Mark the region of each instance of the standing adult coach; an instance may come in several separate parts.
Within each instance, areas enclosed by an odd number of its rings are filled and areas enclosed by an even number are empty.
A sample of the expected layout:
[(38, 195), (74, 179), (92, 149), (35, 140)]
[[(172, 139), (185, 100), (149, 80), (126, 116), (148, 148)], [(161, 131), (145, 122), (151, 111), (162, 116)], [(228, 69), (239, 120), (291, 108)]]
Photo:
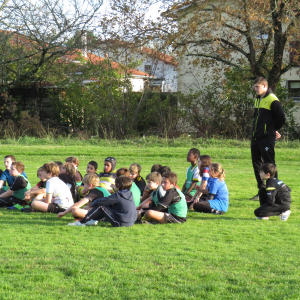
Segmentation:
[[(259, 177), (260, 168), (263, 163), (271, 163), (275, 164), (275, 140), (281, 137), (277, 130), (278, 130), (285, 124), (285, 114), (278, 99), (268, 87), (268, 83), (266, 79), (262, 77), (258, 77), (254, 82), (254, 87), (257, 97), (255, 101), (255, 108), (252, 133), (251, 148), (252, 162), (257, 183), (258, 189), (265, 187), (265, 182)], [(259, 200), (258, 194), (249, 200)], [(277, 174), (275, 176), (277, 179)]]

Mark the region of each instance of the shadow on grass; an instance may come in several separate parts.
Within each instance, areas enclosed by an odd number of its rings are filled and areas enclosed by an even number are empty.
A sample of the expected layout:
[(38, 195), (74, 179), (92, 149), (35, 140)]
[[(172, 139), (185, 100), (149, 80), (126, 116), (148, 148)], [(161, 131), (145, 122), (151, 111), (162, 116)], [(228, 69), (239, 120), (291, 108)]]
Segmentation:
[(226, 216), (225, 214), (221, 215), (208, 214), (195, 212), (196, 211), (189, 211), (189, 214), (187, 220), (193, 219), (194, 220), (254, 220), (255, 218), (255, 216), (247, 218), (242, 218)]

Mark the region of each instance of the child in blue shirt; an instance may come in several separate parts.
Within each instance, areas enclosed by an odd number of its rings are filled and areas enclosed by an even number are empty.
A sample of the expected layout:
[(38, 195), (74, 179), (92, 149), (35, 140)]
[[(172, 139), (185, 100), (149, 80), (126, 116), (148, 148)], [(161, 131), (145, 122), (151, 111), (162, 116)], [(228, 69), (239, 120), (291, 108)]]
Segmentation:
[[(31, 188), (30, 184), (27, 178), (25, 178), (22, 174), (24, 171), (25, 167), (23, 163), (19, 161), (15, 162), (12, 162), (10, 168), (10, 174), (14, 179), (14, 181), (10, 189), (0, 195), (0, 205), (1, 207), (6, 206), (11, 208), (9, 209), (21, 209), (23, 204), (26, 202), (23, 200), (25, 196), (25, 192)], [(14, 206), (17, 205), (19, 206)]]
[[(0, 190), (1, 188), (0, 194), (4, 193), (6, 190), (10, 189), (15, 179), (13, 176), (11, 176), (9, 172), (11, 167), (11, 164), (16, 161), (15, 157), (12, 155), (6, 155), (4, 158), (4, 163), (6, 170), (1, 174), (0, 181)], [(24, 171), (21, 175), (27, 178), (27, 177)], [(7, 183), (8, 187), (6, 188), (4, 188), (5, 183)]]
[(196, 203), (193, 206), (194, 210), (198, 212), (220, 214), (224, 214), (228, 210), (229, 202), (229, 195), (228, 191), (227, 186), (224, 180), (225, 178), (225, 171), (219, 163), (214, 163), (209, 166), (210, 179), (208, 180), (207, 189), (202, 189), (199, 191), (205, 194), (209, 194), (207, 200)]

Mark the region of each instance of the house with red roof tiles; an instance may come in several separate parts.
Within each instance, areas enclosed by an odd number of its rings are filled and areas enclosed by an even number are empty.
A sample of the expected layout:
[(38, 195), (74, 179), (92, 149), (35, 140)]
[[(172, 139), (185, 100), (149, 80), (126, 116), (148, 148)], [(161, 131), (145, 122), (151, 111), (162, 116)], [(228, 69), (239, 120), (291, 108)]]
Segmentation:
[[(109, 62), (110, 66), (115, 70), (122, 75), (127, 76), (131, 83), (133, 92), (139, 92), (144, 90), (145, 84), (148, 80), (154, 78), (151, 74), (141, 71), (137, 69), (127, 67), (124, 65), (113, 61), (107, 58), (102, 57), (89, 52), (82, 51), (81, 49), (76, 49), (78, 50), (71, 52), (73, 53), (68, 53), (60, 58), (58, 62), (61, 63), (78, 63), (79, 65), (83, 63), (83, 61), (88, 61), (95, 65), (99, 64), (103, 65), (106, 61)], [(91, 78), (85, 78), (83, 81), (84, 84), (88, 84), (96, 79)]]
[(135, 65), (136, 69), (142, 72), (147, 73), (152, 76), (148, 80), (148, 87), (153, 90), (165, 92), (177, 92), (177, 60), (172, 56), (147, 47), (137, 47), (131, 43), (114, 40), (107, 40), (99, 42), (97, 53), (101, 56), (107, 56), (111, 59), (125, 65)]

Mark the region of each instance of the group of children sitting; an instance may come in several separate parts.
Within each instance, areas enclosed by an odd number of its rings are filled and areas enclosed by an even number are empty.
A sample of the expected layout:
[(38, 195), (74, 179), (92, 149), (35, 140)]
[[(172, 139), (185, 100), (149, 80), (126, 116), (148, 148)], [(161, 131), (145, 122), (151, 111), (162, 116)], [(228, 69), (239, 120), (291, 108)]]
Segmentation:
[[(141, 176), (141, 166), (136, 163), (131, 164), (129, 169), (125, 168), (116, 169), (117, 160), (113, 157), (107, 157), (104, 162), (103, 172), (97, 174), (98, 164), (94, 161), (89, 162), (86, 169), (86, 174), (83, 178), (78, 170), (79, 160), (75, 157), (68, 157), (64, 163), (58, 162), (52, 162), (46, 163), (38, 169), (37, 175), (40, 180), (37, 185), (31, 187), (24, 170), (24, 163), (15, 160), (14, 155), (7, 155), (4, 159), (5, 171), (0, 170), (0, 206), (10, 209), (18, 209), (24, 212), (45, 212), (56, 213), (59, 219), (70, 212), (75, 218), (75, 222), (67, 224), (73, 226), (86, 226), (97, 225), (98, 221), (110, 222), (112, 226), (117, 227), (124, 226), (129, 227), (136, 223), (154, 224), (159, 223), (186, 223), (188, 209), (204, 213), (223, 214), (228, 210), (229, 202), (229, 195), (225, 180), (225, 171), (219, 163), (212, 163), (211, 157), (207, 155), (200, 155), (199, 149), (193, 148), (188, 151), (187, 160), (191, 165), (187, 168), (186, 180), (181, 190), (177, 185), (178, 177), (169, 167), (156, 164), (152, 166), (151, 173), (146, 176), (146, 182)], [(272, 215), (288, 216), (280, 219), (287, 220), (290, 212), (290, 189), (285, 185), (280, 184), (278, 180), (274, 183), (274, 165), (266, 164), (262, 167), (264, 179), (267, 179), (267, 188), (260, 192), (261, 207), (254, 211), (259, 219), (265, 219)]]

